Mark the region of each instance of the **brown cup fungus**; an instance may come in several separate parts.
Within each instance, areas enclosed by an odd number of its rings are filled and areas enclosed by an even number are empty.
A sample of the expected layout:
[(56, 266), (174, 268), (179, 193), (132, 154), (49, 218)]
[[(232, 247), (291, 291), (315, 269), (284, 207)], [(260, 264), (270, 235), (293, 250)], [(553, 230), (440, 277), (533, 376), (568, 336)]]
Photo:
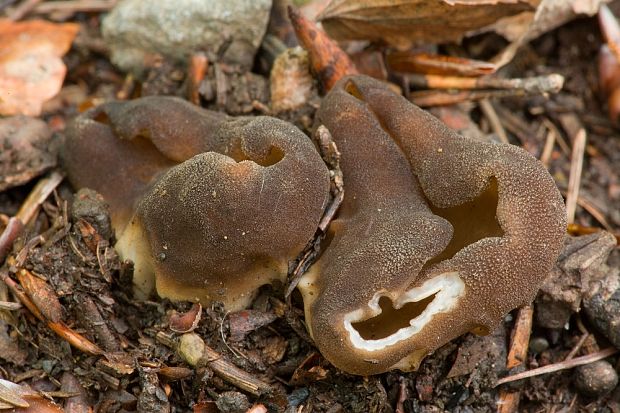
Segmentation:
[(336, 366), (350, 373), (369, 375), (395, 369), (414, 370), (427, 354), (460, 335), (469, 332), (484, 334), (492, 330), (510, 310), (531, 302), (560, 252), (565, 234), (566, 216), (563, 201), (550, 175), (537, 160), (516, 146), (478, 142), (458, 135), (432, 116), (393, 92), (383, 83), (364, 76), (343, 78), (323, 100), (316, 121), (329, 129), (342, 155), (340, 160), (345, 182), (345, 197), (337, 218), (330, 224), (322, 255), (300, 282), (309, 330), (322, 354)]
[(168, 97), (148, 97), (133, 101), (106, 103), (79, 116), (67, 130), (62, 159), (71, 182), (77, 188), (88, 187), (99, 191), (110, 205), (112, 222), (118, 236), (117, 249), (122, 258), (134, 261), (134, 281), (138, 295), (144, 298), (155, 289), (160, 296), (176, 300), (200, 301), (205, 304), (220, 300), (229, 310), (248, 306), (254, 292), (262, 285), (286, 278), (289, 261), (294, 260), (314, 234), (328, 197), (329, 185), (328, 171), (310, 140), (294, 126), (278, 119), (267, 117), (231, 118), (221, 114), (204, 110), (180, 99)]

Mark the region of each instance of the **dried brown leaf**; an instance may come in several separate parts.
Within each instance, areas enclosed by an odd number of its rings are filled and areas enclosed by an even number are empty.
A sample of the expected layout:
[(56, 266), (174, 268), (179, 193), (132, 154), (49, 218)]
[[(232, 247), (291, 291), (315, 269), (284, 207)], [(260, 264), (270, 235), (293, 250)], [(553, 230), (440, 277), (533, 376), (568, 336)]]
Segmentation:
[(191, 309), (184, 313), (180, 313), (174, 312), (170, 317), (170, 329), (175, 332), (180, 333), (185, 333), (190, 332), (196, 329), (201, 319), (202, 311), (202, 306), (198, 303), (194, 303), (191, 308)]
[(33, 413), (61, 413), (64, 411), (59, 406), (52, 402), (43, 398), (41, 395), (27, 386), (17, 384), (0, 378), (0, 408), (5, 409), (12, 409), (8, 412)]
[(23, 399), (23, 392), (19, 386), (11, 382), (5, 380), (1, 380), (0, 383), (0, 400), (3, 402), (13, 406), (22, 407), (28, 407), (29, 405), (27, 401)]
[(43, 103), (57, 94), (61, 87), (66, 73), (66, 68), (61, 58), (69, 49), (73, 40), (79, 29), (79, 25), (70, 23), (62, 24), (55, 24), (39, 20), (16, 22), (1, 18), (0, 23), (0, 114), (5, 115), (22, 114), (36, 116), (40, 114)]
[(339, 40), (368, 40), (383, 41), (402, 48), (407, 48), (416, 42), (431, 42), (436, 43), (459, 40), (468, 32), (475, 31), (491, 24), (503, 17), (516, 15), (521, 12), (533, 9), (537, 1), (515, 0), (448, 0), (438, 1), (416, 0), (333, 0), (319, 16), (324, 28), (332, 38)]

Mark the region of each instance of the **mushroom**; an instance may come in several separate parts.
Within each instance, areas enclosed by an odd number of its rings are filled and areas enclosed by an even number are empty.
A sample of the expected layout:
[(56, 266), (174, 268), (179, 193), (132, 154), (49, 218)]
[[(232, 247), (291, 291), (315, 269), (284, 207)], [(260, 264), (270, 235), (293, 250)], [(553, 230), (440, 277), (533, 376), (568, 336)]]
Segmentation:
[(70, 181), (76, 188), (89, 187), (101, 193), (110, 205), (112, 222), (118, 236), (116, 247), (121, 257), (134, 261), (134, 282), (138, 296), (145, 297), (155, 289), (160, 296), (176, 300), (200, 301), (203, 305), (220, 300), (230, 311), (247, 306), (260, 286), (286, 277), (289, 262), (296, 258), (315, 232), (329, 193), (329, 174), (312, 142), (293, 125), (271, 117), (234, 118), (204, 110), (180, 99), (168, 97), (148, 97), (129, 102), (113, 102), (102, 105), (79, 116), (68, 129), (62, 156)]
[(479, 142), (459, 136), (434, 117), (393, 92), (383, 83), (364, 76), (343, 78), (323, 100), (316, 120), (330, 130), (340, 151), (346, 194), (338, 216), (330, 225), (322, 255), (302, 278), (298, 287), (303, 295), (306, 319), (311, 334), (322, 354), (336, 366), (350, 373), (365, 375), (380, 373), (391, 369), (414, 370), (427, 354), (466, 332), (485, 334), (492, 330), (510, 310), (531, 302), (560, 252), (565, 235), (566, 217), (563, 201), (550, 175), (537, 160), (516, 146)]

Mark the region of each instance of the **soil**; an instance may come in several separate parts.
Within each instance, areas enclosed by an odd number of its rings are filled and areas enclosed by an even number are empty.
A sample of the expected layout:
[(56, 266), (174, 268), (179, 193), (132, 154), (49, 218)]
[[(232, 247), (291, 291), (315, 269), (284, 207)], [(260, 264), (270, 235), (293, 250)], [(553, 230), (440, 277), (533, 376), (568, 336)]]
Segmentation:
[[(620, 386), (600, 396), (577, 390), (571, 369), (496, 386), (497, 379), (513, 373), (563, 361), (577, 347), (576, 357), (609, 347), (611, 342), (577, 310), (570, 310), (568, 322), (560, 328), (543, 327), (534, 319), (529, 352), (524, 365), (512, 370), (506, 369), (506, 357), (517, 312), (508, 315), (499, 327), (487, 336), (466, 335), (447, 344), (425, 359), (418, 371), (406, 373), (396, 371), (366, 378), (349, 375), (335, 368), (323, 359), (304, 332), (301, 302), (294, 296), (292, 309), (286, 306), (282, 287), (264, 287), (247, 314), (228, 314), (218, 305), (203, 309), (195, 332), (221, 357), (271, 388), (259, 396), (238, 388), (207, 364), (194, 368), (183, 361), (174, 348), (179, 335), (170, 329), (171, 319), (191, 309), (191, 303), (174, 303), (154, 297), (148, 301), (134, 300), (131, 288), (131, 263), (121, 263), (113, 248), (114, 238), (108, 226), (105, 206), (94, 195), (78, 209), (74, 191), (64, 182), (44, 204), (34, 221), (13, 246), (12, 258), (4, 266), (11, 274), (20, 267), (48, 282), (61, 305), (61, 318), (67, 326), (98, 345), (106, 355), (89, 355), (73, 347), (25, 309), (0, 310), (0, 377), (45, 392), (60, 405), (81, 402), (99, 412), (244, 412), (261, 404), (271, 411), (302, 412), (496, 412), (501, 391), (519, 392), (521, 412), (620, 412)], [(587, 130), (587, 147), (580, 194), (590, 209), (578, 208), (576, 222), (582, 228), (604, 228), (620, 234), (620, 141), (617, 127), (607, 118), (606, 103), (599, 88), (596, 60), (602, 41), (596, 18), (583, 18), (567, 24), (525, 46), (501, 75), (508, 77), (525, 77), (559, 72), (566, 80), (563, 90), (555, 95), (506, 98), (492, 101), (500, 117), (505, 116), (510, 141), (540, 157), (545, 141), (546, 122), (552, 122), (569, 148), (580, 124)], [(143, 82), (133, 80), (113, 67), (99, 33), (100, 14), (75, 13), (70, 19), (84, 28), (64, 60), (69, 70), (61, 94), (46, 106), (43, 118), (56, 132), (59, 140), (65, 126), (81, 109), (118, 96), (161, 94), (185, 95), (186, 68), (165, 61), (149, 69)], [(203, 106), (233, 114), (263, 114), (268, 111), (268, 74), (256, 67), (257, 73), (238, 73), (233, 66), (210, 64), (200, 93)], [(439, 51), (456, 51), (471, 58), (487, 59), (507, 43), (491, 33)], [(5, 217), (14, 216), (36, 181), (0, 193), (0, 213)], [(548, 165), (561, 190), (566, 191), (571, 163), (570, 153), (557, 146)], [(315, 105), (279, 115), (307, 130), (312, 124)], [(475, 104), (460, 105), (482, 134), (492, 133), (490, 125)], [(612, 248), (606, 265), (589, 269), (600, 278), (620, 265), (620, 252)], [(18, 301), (0, 284), (0, 301)], [(607, 360), (618, 370), (620, 358), (611, 356)], [(218, 92), (223, 82), (232, 86)], [(620, 17), (620, 7), (611, 7)]]

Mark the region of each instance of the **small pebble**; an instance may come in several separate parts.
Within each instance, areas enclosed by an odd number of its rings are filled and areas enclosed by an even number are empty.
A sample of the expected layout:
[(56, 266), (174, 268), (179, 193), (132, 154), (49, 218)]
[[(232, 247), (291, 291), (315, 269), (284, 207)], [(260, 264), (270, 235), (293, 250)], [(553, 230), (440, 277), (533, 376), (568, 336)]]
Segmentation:
[(216, 402), (217, 408), (223, 413), (245, 413), (251, 406), (249, 402), (247, 397), (243, 394), (235, 391), (229, 391), (221, 394)]
[(576, 370), (574, 379), (575, 385), (578, 391), (585, 396), (592, 397), (597, 397), (610, 392), (618, 385), (618, 374), (609, 362), (602, 360), (578, 367)]
[(203, 356), (205, 347), (204, 341), (196, 334), (192, 333), (188, 333), (182, 335), (179, 341), (177, 352), (186, 362), (192, 366), (196, 366), (200, 360)]
[(535, 354), (538, 354), (548, 349), (549, 347), (549, 343), (545, 338), (541, 337), (534, 337), (530, 340), (529, 347), (530, 351)]

